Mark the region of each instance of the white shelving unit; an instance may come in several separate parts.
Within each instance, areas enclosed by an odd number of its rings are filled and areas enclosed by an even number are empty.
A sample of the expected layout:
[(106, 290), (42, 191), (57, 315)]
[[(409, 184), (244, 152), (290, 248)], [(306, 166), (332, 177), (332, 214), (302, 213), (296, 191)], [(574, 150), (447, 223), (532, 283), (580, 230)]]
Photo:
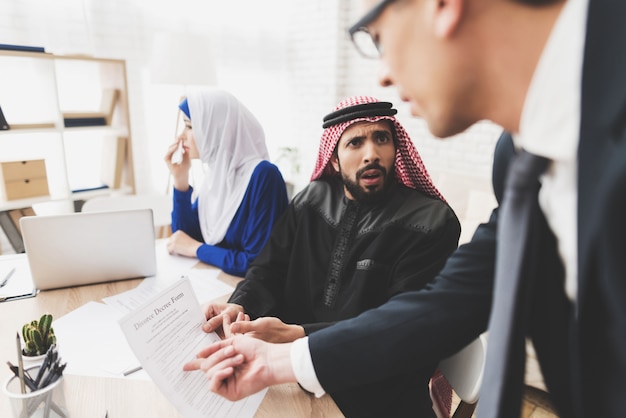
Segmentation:
[[(47, 202), (63, 204), (73, 208), (75, 202), (102, 195), (135, 193), (135, 183), (125, 61), (116, 59), (58, 55), (47, 53), (0, 50), (0, 106), (11, 129), (0, 131), (0, 163), (20, 161), (44, 160), (48, 194), (18, 199), (7, 198), (4, 181), (0, 186), (0, 216)], [(103, 125), (78, 127), (66, 127), (63, 114), (67, 112), (95, 113), (101, 110), (103, 96), (116, 89), (114, 109)], [(5, 223), (0, 225), (9, 238), (4, 215)], [(15, 251), (20, 251), (12, 241)]]
[[(135, 187), (131, 133), (128, 106), (125, 60), (95, 58), (86, 56), (64, 56), (51, 54), (11, 51), (0, 51), (0, 105), (11, 128), (0, 132), (0, 162), (44, 159), (50, 195), (8, 201), (5, 196), (0, 196), (0, 211), (31, 206), (36, 203), (59, 200), (81, 200), (99, 195), (127, 193), (135, 194)], [(64, 127), (63, 112), (74, 111), (90, 112), (99, 110), (102, 93), (107, 89), (117, 89), (118, 93), (110, 123), (104, 126)], [(114, 187), (100, 189), (103, 171), (117, 169), (105, 166), (102, 156), (106, 148), (114, 145), (119, 137), (126, 137), (125, 152), (121, 175), (122, 181)]]

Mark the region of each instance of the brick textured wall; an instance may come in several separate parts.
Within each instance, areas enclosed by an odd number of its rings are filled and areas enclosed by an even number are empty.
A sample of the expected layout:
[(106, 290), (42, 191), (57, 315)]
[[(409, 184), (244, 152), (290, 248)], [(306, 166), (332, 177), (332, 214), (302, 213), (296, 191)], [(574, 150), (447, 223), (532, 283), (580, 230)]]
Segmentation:
[[(137, 187), (140, 192), (165, 191), (168, 173), (161, 159), (168, 144), (173, 141), (176, 119), (176, 102), (189, 86), (160, 86), (150, 82), (149, 60), (153, 36), (158, 32), (187, 32), (210, 37), (220, 87), (233, 91), (257, 116), (264, 126), (271, 157), (277, 161), (281, 147), (298, 147), (301, 171), (294, 175), (284, 160), (278, 165), (299, 189), (306, 184), (312, 170), (322, 129), (320, 120), (340, 100), (350, 95), (365, 94), (394, 102), (400, 111), (398, 117), (408, 130), (437, 185), (447, 197), (464, 224), (463, 240), (467, 240), (476, 223), (484, 219), (494, 205), (490, 183), (491, 156), (500, 128), (488, 122), (479, 123), (461, 135), (444, 140), (433, 139), (423, 121), (410, 116), (406, 105), (400, 103), (393, 87), (386, 89), (376, 85), (377, 62), (362, 59), (354, 50), (345, 31), (362, 13), (360, 0), (272, 0), (265, 2), (246, 0), (223, 2), (204, 0), (183, 0), (176, 2), (161, 0), (110, 0), (105, 2), (93, 0), (3, 0), (0, 16), (0, 42), (44, 46), (49, 52), (87, 54), (126, 59)], [(206, 51), (188, 51), (189, 64), (193, 66), (194, 56)]]

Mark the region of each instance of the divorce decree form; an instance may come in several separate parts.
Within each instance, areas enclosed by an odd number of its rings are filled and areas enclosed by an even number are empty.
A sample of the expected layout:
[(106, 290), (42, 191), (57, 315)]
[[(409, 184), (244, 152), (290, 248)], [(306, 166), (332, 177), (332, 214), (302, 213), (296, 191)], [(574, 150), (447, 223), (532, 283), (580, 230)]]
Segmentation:
[(132, 350), (144, 369), (184, 418), (217, 417), (253, 417), (257, 410), (267, 390), (263, 391), (237, 402), (231, 402), (210, 391), (208, 380), (202, 371), (183, 372), (183, 365), (195, 357), (198, 351), (220, 338), (214, 333), (205, 333), (201, 327), (205, 320), (204, 315), (194, 293), (189, 279), (185, 278), (170, 286), (139, 308), (120, 319), (120, 325)]

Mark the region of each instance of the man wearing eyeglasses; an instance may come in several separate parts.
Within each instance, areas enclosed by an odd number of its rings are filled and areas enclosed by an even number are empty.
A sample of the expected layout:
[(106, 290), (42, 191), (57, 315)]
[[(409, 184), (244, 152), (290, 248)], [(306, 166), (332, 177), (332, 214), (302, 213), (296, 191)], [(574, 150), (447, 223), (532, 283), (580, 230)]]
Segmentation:
[(502, 186), (510, 155), (497, 148), (494, 163), (495, 194), (503, 197), (503, 203), (476, 232), (471, 242), (457, 249), (428, 291), (411, 292), (395, 297), (380, 307), (288, 345), (266, 345), (239, 335), (202, 350), (197, 365), (207, 371), (213, 390), (233, 400), (272, 384), (296, 380), (316, 394), (354, 387), (366, 381), (384, 379), (456, 351), (489, 326), (489, 342), (478, 417), (519, 417), (525, 357), (524, 336), (533, 342), (548, 390), (561, 417), (622, 417), (626, 408), (626, 242), (626, 24), (626, 2), (620, 0), (400, 0), (378, 2), (349, 32), (363, 54), (381, 57), (381, 85), (396, 85), (401, 97), (411, 104), (412, 113), (425, 118), (432, 133), (443, 138), (460, 132), (481, 119), (490, 119), (512, 133), (518, 155), (511, 161), (506, 188)]

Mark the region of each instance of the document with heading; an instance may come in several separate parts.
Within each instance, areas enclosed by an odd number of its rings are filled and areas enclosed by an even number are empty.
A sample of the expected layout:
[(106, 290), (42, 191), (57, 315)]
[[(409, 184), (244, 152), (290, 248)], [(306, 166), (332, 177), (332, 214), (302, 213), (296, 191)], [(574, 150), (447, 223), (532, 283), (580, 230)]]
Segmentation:
[(237, 402), (231, 402), (210, 391), (208, 380), (202, 371), (183, 372), (183, 365), (195, 357), (196, 353), (220, 338), (214, 333), (205, 333), (201, 327), (205, 319), (189, 279), (185, 278), (170, 286), (139, 308), (120, 319), (120, 325), (132, 350), (144, 369), (182, 416), (186, 418), (223, 417), (253, 417), (257, 410), (267, 390), (265, 390)]

